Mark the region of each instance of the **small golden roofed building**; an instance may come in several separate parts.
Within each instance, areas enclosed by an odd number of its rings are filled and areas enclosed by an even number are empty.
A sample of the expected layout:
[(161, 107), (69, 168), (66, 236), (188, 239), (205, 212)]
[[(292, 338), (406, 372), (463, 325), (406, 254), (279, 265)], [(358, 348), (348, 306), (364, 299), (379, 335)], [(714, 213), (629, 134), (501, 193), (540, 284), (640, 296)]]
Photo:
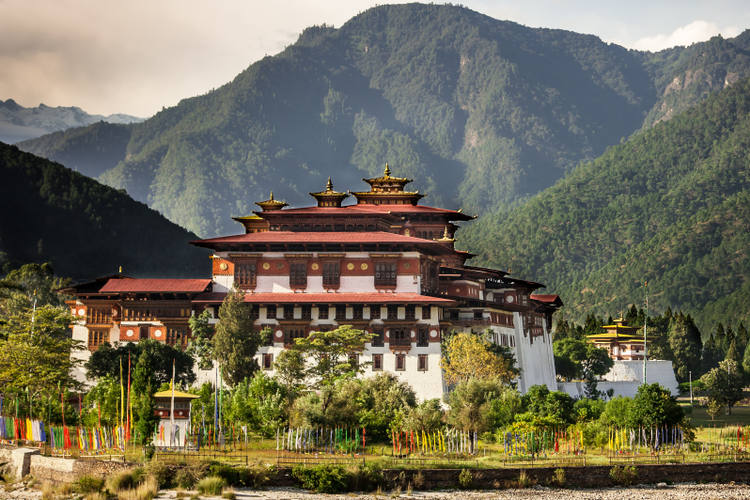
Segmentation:
[(625, 325), (623, 318), (614, 319), (614, 324), (602, 326), (604, 333), (595, 334), (587, 336), (588, 341), (592, 343), (597, 347), (606, 349), (611, 359), (616, 360), (642, 360), (644, 353), (644, 340), (638, 328)]

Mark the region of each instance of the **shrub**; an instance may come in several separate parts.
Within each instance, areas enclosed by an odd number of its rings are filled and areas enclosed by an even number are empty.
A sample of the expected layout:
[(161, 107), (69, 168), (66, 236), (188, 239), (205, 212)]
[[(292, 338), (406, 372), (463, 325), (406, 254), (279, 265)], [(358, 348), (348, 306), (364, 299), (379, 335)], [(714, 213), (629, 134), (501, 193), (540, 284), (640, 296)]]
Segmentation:
[(470, 469), (462, 469), (458, 476), (458, 480), (459, 484), (462, 488), (467, 489), (471, 486), (473, 478)]
[(104, 486), (104, 481), (102, 478), (91, 476), (81, 476), (74, 482), (72, 488), (77, 493), (85, 494), (90, 493), (97, 492), (101, 491)]
[(157, 481), (153, 476), (149, 476), (134, 489), (130, 489), (120, 490), (117, 494), (118, 500), (152, 500), (157, 494), (159, 489)]
[(554, 483), (559, 486), (564, 486), (566, 482), (565, 470), (561, 468), (559, 468), (554, 470)]
[(212, 463), (209, 467), (208, 473), (210, 476), (214, 476), (222, 478), (226, 485), (241, 486), (241, 475), (239, 469), (226, 464), (216, 463)]
[(638, 472), (636, 467), (631, 465), (632, 466), (614, 466), (610, 471), (610, 477), (616, 484), (623, 485), (630, 485), (634, 484), (637, 480), (638, 476)]
[(347, 473), (343, 467), (335, 465), (319, 465), (311, 467), (306, 467), (302, 465), (296, 465), (292, 471), (292, 477), (299, 481), (303, 488), (320, 493), (335, 493), (345, 491), (347, 487)]
[(150, 461), (146, 467), (146, 474), (153, 476), (156, 480), (159, 488), (166, 488), (173, 485), (175, 474), (175, 470), (165, 464), (155, 461)]
[(144, 446), (144, 455), (146, 460), (151, 460), (153, 457), (155, 453), (155, 448), (153, 444), (148, 444)]
[(134, 470), (128, 470), (119, 472), (112, 475), (106, 480), (106, 487), (109, 492), (114, 493), (134, 487), (136, 483), (134, 476)]
[(205, 495), (212, 495), (216, 496), (221, 495), (223, 489), (226, 485), (225, 481), (222, 477), (216, 476), (209, 476), (202, 479), (197, 483), (196, 488), (199, 493)]
[(360, 465), (355, 472), (349, 474), (348, 489), (351, 491), (372, 491), (380, 487), (383, 483), (383, 478), (381, 469), (379, 467), (372, 465)]
[(526, 488), (530, 486), (531, 484), (531, 480), (528, 476), (525, 470), (522, 470), (519, 475), (518, 483), (518, 487), (521, 488)]

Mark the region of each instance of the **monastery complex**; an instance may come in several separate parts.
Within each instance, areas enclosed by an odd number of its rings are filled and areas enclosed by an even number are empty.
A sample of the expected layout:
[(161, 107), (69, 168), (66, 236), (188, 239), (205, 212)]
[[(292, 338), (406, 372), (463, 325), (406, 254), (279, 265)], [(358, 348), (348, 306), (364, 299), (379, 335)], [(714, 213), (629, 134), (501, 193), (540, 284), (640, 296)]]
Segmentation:
[(363, 180), (371, 186), (368, 191), (348, 193), (335, 191), (330, 179), (324, 191), (311, 193), (317, 204), (303, 208), (291, 208), (271, 195), (253, 215), (234, 218), (244, 229), (243, 234), (200, 240), (191, 243), (211, 250), (211, 279), (136, 279), (119, 274), (76, 285), (67, 290), (77, 298), (68, 304), (78, 321), (73, 328), (73, 337), (86, 343), (85, 359), (104, 342), (132, 342), (147, 338), (185, 347), (190, 340), (189, 317), (208, 309), (215, 319), (223, 299), (233, 288), (243, 291), (258, 329), (269, 327), (273, 333), (269, 343), (258, 351), (257, 362), (262, 369), (273, 373), (274, 359), (298, 337), (348, 324), (376, 335), (359, 356), (362, 361), (371, 362), (364, 376), (381, 371), (392, 372), (412, 386), (420, 399), (442, 398), (445, 389), (440, 364), (442, 336), (451, 331), (491, 332), (493, 342), (511, 348), (521, 373), (517, 387), (523, 392), (536, 383), (557, 389), (550, 331), (553, 314), (562, 304), (558, 296), (533, 293), (544, 285), (510, 276), (504, 271), (466, 265), (472, 254), (454, 248), (457, 223), (474, 219), (460, 211), (419, 205), (422, 194), (405, 189), (410, 179), (392, 176), (387, 164), (382, 176)]

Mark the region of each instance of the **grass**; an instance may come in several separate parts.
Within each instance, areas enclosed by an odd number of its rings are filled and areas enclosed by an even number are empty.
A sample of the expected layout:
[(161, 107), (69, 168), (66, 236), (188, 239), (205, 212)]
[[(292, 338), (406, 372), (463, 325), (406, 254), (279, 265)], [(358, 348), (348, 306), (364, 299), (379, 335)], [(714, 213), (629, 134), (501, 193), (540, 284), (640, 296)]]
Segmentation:
[[(750, 406), (737, 406), (732, 409), (732, 414), (728, 415), (720, 414), (712, 421), (710, 416), (707, 413), (705, 407), (694, 406), (689, 415), (694, 426), (699, 427), (719, 427), (731, 425), (750, 425)], [(685, 408), (689, 408), (689, 403), (681, 405)]]
[(221, 495), (222, 491), (226, 484), (223, 478), (216, 476), (210, 476), (202, 479), (196, 484), (196, 488), (199, 493), (206, 495), (212, 495), (216, 496)]
[(157, 479), (153, 476), (147, 476), (145, 480), (134, 488), (121, 490), (117, 494), (118, 500), (152, 500), (157, 494), (159, 490)]

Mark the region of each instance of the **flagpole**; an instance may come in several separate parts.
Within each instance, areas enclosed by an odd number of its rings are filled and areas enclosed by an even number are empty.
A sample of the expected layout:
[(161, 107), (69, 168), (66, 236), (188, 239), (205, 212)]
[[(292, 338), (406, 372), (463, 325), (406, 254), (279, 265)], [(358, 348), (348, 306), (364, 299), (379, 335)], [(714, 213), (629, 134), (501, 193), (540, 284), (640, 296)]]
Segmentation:
[(647, 330), (648, 308), (648, 298), (647, 281), (644, 282), (645, 298), (645, 302), (644, 329), (644, 341), (643, 364), (643, 379), (642, 383), (647, 385)]
[(173, 441), (174, 439), (174, 402), (175, 392), (174, 388), (175, 378), (175, 360), (173, 357), (173, 369), (172, 374), (171, 393), (170, 416), (170, 446), (174, 445)]

